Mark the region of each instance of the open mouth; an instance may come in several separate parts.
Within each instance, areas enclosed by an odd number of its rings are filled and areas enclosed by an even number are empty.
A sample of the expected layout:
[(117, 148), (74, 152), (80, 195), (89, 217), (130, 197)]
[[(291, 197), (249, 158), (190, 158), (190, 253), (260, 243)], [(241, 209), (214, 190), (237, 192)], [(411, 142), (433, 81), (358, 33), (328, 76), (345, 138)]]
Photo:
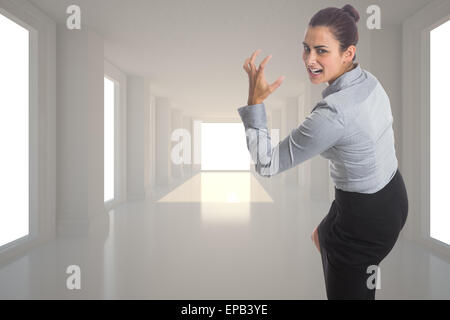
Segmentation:
[(322, 73), (323, 71), (323, 69), (314, 69), (308, 68), (309, 73), (313, 75), (318, 75)]

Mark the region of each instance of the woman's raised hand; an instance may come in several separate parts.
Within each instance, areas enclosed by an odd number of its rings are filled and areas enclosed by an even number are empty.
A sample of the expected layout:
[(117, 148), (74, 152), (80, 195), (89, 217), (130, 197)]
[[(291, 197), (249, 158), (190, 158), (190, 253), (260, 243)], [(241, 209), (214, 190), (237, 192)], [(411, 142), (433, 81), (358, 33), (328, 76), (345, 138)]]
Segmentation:
[(271, 59), (272, 55), (270, 55), (263, 60), (258, 69), (257, 70), (255, 64), (254, 64), (256, 56), (262, 51), (259, 49), (253, 53), (251, 57), (246, 59), (243, 67), (246, 71), (249, 77), (249, 90), (248, 105), (253, 105), (261, 103), (273, 92), (280, 86), (282, 82), (285, 78), (284, 76), (279, 77), (273, 84), (269, 85), (268, 84), (265, 78), (264, 69), (269, 60)]

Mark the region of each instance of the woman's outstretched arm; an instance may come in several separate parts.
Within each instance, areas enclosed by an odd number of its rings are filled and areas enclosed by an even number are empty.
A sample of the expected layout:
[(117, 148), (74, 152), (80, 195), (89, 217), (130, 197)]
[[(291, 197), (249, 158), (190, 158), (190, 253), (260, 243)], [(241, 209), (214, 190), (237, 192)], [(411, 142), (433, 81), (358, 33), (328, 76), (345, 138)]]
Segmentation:
[(238, 111), (243, 122), (246, 134), (246, 140), (248, 149), (255, 164), (255, 171), (263, 177), (270, 177), (276, 175), (301, 163), (325, 151), (334, 145), (344, 135), (344, 121), (342, 115), (333, 107), (329, 105), (324, 101), (320, 101), (315, 107), (309, 116), (295, 129), (274, 148), (271, 147), (271, 138), (267, 126), (265, 107), (264, 103), (241, 107)]

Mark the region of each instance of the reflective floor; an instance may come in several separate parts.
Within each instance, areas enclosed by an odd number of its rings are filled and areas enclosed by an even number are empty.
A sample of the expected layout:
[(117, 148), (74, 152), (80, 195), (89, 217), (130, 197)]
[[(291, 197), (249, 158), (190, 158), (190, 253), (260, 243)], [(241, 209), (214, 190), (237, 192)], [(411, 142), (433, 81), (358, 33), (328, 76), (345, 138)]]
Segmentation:
[[(269, 299), (326, 299), (325, 288), (320, 255), (310, 239), (310, 234), (328, 212), (331, 203), (312, 201), (306, 197), (301, 189), (283, 186), (278, 179), (257, 178), (247, 173), (204, 172), (171, 187), (156, 190), (151, 199), (126, 203), (109, 212), (109, 228), (93, 225), (89, 236), (78, 238), (60, 238), (36, 249), (8, 264), (0, 267), (0, 299)], [(395, 247), (380, 265), (381, 289), (377, 290), (376, 299), (450, 299), (450, 263), (432, 254), (425, 248), (400, 237)], [(66, 286), (67, 275), (66, 270), (69, 265), (78, 265), (81, 270), (81, 290), (68, 290)]]

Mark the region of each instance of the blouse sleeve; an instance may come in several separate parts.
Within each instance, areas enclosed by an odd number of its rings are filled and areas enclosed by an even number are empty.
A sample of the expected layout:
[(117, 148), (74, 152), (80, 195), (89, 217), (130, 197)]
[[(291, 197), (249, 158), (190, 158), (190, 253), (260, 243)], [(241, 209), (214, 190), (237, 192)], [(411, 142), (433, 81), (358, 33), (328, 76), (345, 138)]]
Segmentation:
[(334, 145), (344, 135), (344, 120), (342, 115), (333, 107), (323, 100), (315, 106), (315, 107), (307, 118), (274, 148), (271, 147), (271, 138), (267, 126), (265, 107), (264, 103), (241, 107), (237, 110), (243, 122), (245, 130), (247, 147), (250, 153), (252, 159), (255, 164), (255, 171), (260, 175), (264, 177), (270, 177), (276, 175), (297, 165), (325, 151)]

